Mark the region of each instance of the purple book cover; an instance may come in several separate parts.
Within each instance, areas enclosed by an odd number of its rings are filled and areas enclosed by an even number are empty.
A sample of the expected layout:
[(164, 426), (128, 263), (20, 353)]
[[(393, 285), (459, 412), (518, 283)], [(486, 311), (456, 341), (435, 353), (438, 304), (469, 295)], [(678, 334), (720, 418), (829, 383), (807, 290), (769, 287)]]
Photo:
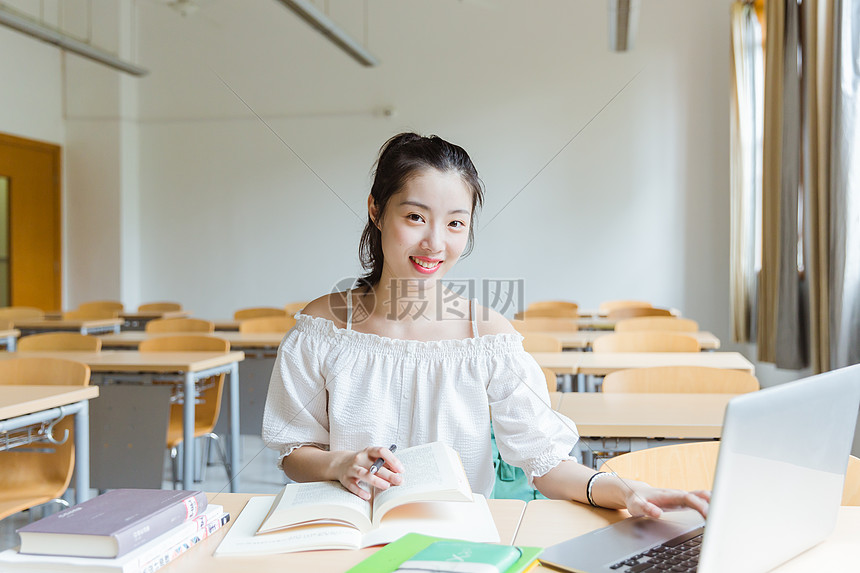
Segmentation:
[(203, 491), (140, 489), (117, 489), (76, 505), (18, 529), (18, 533), (47, 533), (85, 535), (116, 538), (118, 547), (118, 557), (160, 535), (177, 525), (205, 512), (208, 501)]

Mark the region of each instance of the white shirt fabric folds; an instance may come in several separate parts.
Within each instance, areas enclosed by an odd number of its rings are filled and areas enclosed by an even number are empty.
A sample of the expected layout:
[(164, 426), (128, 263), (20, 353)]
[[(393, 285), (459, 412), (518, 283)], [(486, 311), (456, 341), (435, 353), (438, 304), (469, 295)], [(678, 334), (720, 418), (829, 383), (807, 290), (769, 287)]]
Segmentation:
[(551, 409), (544, 377), (536, 362), (522, 347), (522, 337), (516, 334), (497, 334), (465, 339), (426, 342), (394, 339), (337, 328), (331, 320), (298, 314), (296, 325), (281, 342), (270, 382), (263, 420), (262, 439), (279, 453), (278, 464), (299, 446), (312, 445), (331, 451), (357, 451), (369, 446), (397, 445), (399, 449), (440, 440), (459, 452), (473, 491), (490, 496), (494, 483), (490, 430), (491, 413), (498, 449), (505, 462), (523, 469), (530, 482), (567, 459), (579, 436), (572, 421)]

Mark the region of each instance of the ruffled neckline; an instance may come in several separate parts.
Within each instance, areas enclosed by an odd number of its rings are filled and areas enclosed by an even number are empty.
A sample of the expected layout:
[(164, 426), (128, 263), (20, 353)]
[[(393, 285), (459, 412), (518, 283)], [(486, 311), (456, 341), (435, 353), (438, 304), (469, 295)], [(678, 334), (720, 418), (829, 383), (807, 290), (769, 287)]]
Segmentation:
[(522, 336), (514, 333), (499, 333), (461, 339), (449, 339), (433, 341), (424, 341), (392, 338), (371, 333), (365, 333), (338, 327), (330, 319), (297, 313), (295, 317), (296, 321), (296, 330), (312, 335), (336, 339), (338, 344), (386, 354), (457, 355), (466, 355), (481, 354), (491, 351), (495, 353), (502, 352), (523, 352)]

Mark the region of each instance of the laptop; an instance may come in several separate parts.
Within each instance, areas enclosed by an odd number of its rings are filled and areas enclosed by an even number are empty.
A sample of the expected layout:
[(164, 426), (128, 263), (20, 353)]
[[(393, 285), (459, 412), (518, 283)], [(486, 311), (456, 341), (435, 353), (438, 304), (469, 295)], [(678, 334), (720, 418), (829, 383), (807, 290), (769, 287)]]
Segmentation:
[[(860, 364), (732, 398), (727, 406), (706, 528), (700, 515), (693, 511), (665, 512), (660, 519), (631, 518), (547, 548), (539, 558), (543, 565), (565, 571), (619, 573), (650, 571), (683, 571), (685, 566), (700, 573), (736, 573), (768, 571), (827, 538), (834, 529), (842, 495), (843, 484), (860, 404)], [(665, 569), (655, 562), (666, 559), (673, 568)]]

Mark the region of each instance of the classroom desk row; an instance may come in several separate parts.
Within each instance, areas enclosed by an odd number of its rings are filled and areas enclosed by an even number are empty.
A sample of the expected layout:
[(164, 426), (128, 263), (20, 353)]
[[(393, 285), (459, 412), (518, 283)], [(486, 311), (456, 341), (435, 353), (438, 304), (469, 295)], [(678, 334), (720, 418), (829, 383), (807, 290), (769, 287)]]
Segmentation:
[(603, 376), (617, 370), (661, 366), (701, 366), (737, 370), (754, 374), (754, 365), (739, 352), (665, 352), (617, 353), (603, 352), (599, 353), (561, 352), (533, 352), (532, 355), (540, 366), (547, 368), (558, 374), (581, 374), (597, 376)]
[[(536, 331), (537, 334), (547, 335), (556, 338), (561, 342), (563, 350), (585, 350), (590, 349), (594, 341), (601, 337), (611, 333), (611, 331), (602, 330), (580, 330), (576, 331)], [(713, 333), (706, 331), (699, 331), (697, 332), (688, 332), (678, 333), (695, 338), (699, 343), (702, 350), (712, 351), (720, 348), (720, 340)]]
[[(142, 353), (135, 351), (111, 351), (93, 352), (63, 351), (59, 352), (30, 352), (0, 353), (0, 360), (31, 357), (50, 357), (78, 361), (86, 364), (91, 368), (93, 385), (117, 379), (130, 380), (138, 383), (149, 384), (155, 379), (166, 375), (182, 377), (184, 396), (193, 396), (196, 382), (217, 374), (229, 373), (229, 402), (228, 421), (230, 440), (230, 463), (234, 470), (230, 482), (230, 491), (236, 491), (239, 487), (239, 386), (238, 363), (245, 359), (242, 351), (220, 352), (168, 352)], [(194, 425), (195, 415), (195, 400), (185, 400), (183, 410), (183, 467), (190, 469), (183, 472), (183, 489), (193, 489), (193, 471), (195, 455)]]
[[(256, 573), (280, 573), (287, 571), (342, 572), (368, 557), (377, 549), (302, 552), (267, 556), (225, 557), (212, 557), (213, 553), (251, 496), (250, 494), (208, 494), (211, 503), (222, 504), (231, 515), (231, 522), (162, 570), (166, 573), (178, 573), (196, 571), (215, 573), (252, 570)], [(503, 544), (546, 547), (626, 518), (629, 514), (625, 511), (596, 508), (574, 502), (550, 500), (539, 500), (526, 503), (519, 500), (493, 500), (487, 500)], [(779, 573), (807, 572), (843, 569), (856, 558), (856, 540), (860, 532), (860, 507), (841, 507), (836, 529), (829, 539), (774, 570)], [(539, 566), (535, 571), (549, 570)]]

